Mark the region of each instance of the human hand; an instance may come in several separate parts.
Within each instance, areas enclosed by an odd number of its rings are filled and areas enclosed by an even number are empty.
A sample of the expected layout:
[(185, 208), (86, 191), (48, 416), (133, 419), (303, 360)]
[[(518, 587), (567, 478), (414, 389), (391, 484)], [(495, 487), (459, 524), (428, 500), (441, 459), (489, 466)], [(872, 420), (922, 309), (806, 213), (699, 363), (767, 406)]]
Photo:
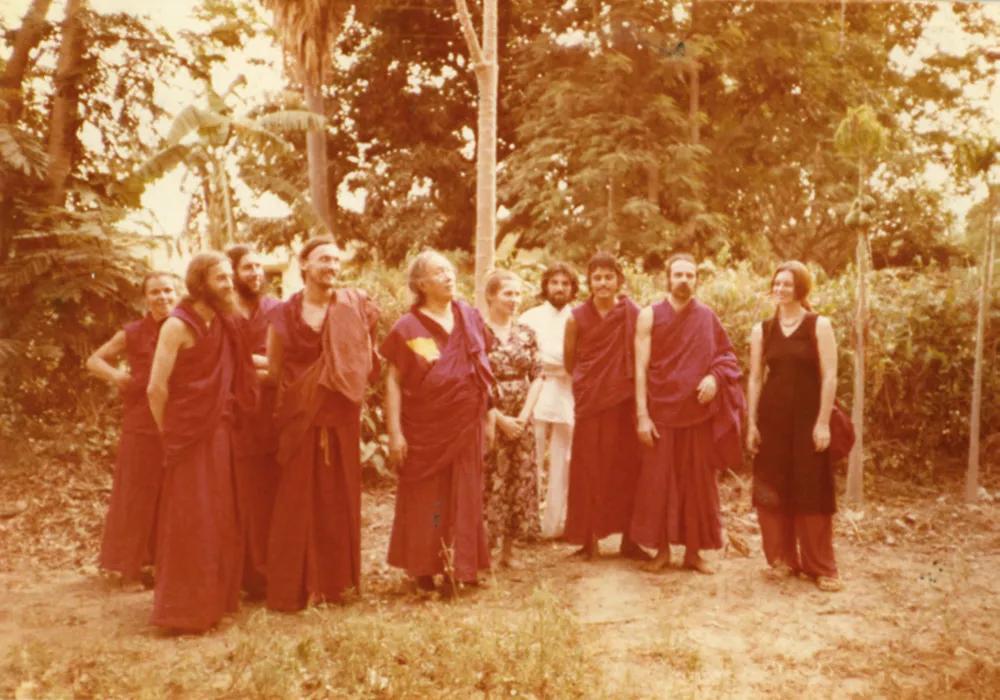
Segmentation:
[(519, 438), (523, 432), (525, 427), (525, 423), (522, 419), (515, 418), (501, 414), (497, 414), (497, 425), (503, 434), (507, 437), (513, 439)]
[(402, 433), (390, 432), (388, 445), (389, 449), (389, 460), (391, 465), (397, 467), (405, 461), (407, 450), (407, 443), (405, 438)]
[(717, 393), (717, 384), (714, 375), (708, 374), (702, 379), (697, 388), (697, 398), (700, 404), (705, 404), (711, 401)]
[(640, 442), (647, 447), (654, 447), (654, 441), (660, 437), (655, 425), (649, 416), (639, 416), (637, 422), (637, 431)]
[(756, 423), (748, 423), (746, 438), (746, 449), (754, 456), (758, 451), (761, 439), (759, 430)]
[(830, 432), (829, 423), (822, 423), (818, 421), (814, 427), (812, 435), (815, 447), (817, 452), (821, 452), (827, 449), (830, 444)]

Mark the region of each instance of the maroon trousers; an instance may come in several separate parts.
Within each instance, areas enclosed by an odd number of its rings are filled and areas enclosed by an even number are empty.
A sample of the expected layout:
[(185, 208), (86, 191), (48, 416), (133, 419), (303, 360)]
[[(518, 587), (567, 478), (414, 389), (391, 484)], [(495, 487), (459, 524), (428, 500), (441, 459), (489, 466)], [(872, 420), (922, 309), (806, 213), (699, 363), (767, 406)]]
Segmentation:
[(831, 514), (789, 514), (776, 509), (758, 507), (757, 510), (764, 552), (769, 565), (785, 564), (797, 572), (802, 572), (812, 577), (824, 576), (834, 578), (838, 576), (832, 541), (833, 527)]

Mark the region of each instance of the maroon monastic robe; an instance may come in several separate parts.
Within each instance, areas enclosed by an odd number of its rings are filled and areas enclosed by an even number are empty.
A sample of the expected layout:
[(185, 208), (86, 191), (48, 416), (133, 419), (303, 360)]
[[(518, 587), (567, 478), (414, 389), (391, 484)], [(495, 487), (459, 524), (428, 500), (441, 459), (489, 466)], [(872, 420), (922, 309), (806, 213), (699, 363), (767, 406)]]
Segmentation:
[(152, 623), (163, 627), (198, 632), (212, 628), (224, 614), (238, 608), (242, 551), (234, 483), (235, 479), (231, 446), (233, 417), (237, 398), (246, 406), (252, 398), (252, 369), (248, 352), (243, 352), (241, 336), (234, 320), (218, 315), (207, 325), (190, 304), (183, 302), (170, 314), (186, 323), (197, 339), (192, 347), (179, 350), (170, 379), (163, 428), (165, 475), (160, 508), (156, 560), (156, 580)]
[(604, 317), (599, 314), (591, 298), (572, 311), (577, 330), (573, 372), (573, 388), (575, 407), (575, 423), (571, 456), (567, 516), (565, 535), (567, 542), (585, 544), (613, 533), (625, 532), (630, 521), (639, 465), (639, 445), (636, 430), (634, 395), (634, 335), (639, 308), (631, 299), (622, 296)]
[(381, 346), (381, 354), (399, 370), (402, 393), (402, 430), (407, 443), (406, 460), (398, 467), (399, 478), (388, 558), (390, 564), (404, 569), (413, 577), (447, 573), (459, 581), (475, 581), (480, 570), (489, 568), (489, 555), (483, 515), (483, 479), (484, 431), (489, 389), (493, 382), (488, 360), (483, 320), (477, 311), (460, 300), (451, 303), (455, 321), (451, 334), (415, 308), (398, 320)]
[[(267, 383), (258, 382), (257, 399), (251, 410), (238, 412), (234, 434), (234, 445), (237, 495), (244, 547), (242, 586), (253, 596), (262, 596), (265, 589), (266, 556), (271, 517), (278, 478), (276, 461), (277, 439), (274, 426), (275, 388)], [(249, 318), (237, 317), (237, 325), (241, 328), (245, 348), (255, 355), (266, 355), (268, 315), (281, 302), (271, 297), (262, 297)]]
[(122, 391), (123, 407), (123, 420), (108, 512), (106, 517), (99, 561), (102, 568), (119, 572), (127, 579), (137, 579), (143, 566), (151, 565), (154, 558), (157, 508), (163, 476), (163, 455), (160, 435), (149, 408), (146, 391), (160, 324), (148, 315), (125, 326), (125, 354), (131, 377), (128, 386)]
[[(647, 403), (650, 416), (659, 434), (652, 448), (642, 446), (642, 464), (630, 534), (641, 545), (661, 549), (670, 544), (683, 544), (691, 551), (720, 548), (722, 544), (717, 479), (717, 471), (739, 463), (741, 456), (740, 429), (746, 403), (739, 382), (741, 373), (731, 344), (714, 311), (694, 298), (678, 313), (667, 300), (654, 305), (650, 358), (647, 377)], [(697, 399), (697, 386), (708, 373), (716, 377), (717, 391), (712, 401), (702, 405)]]
[(348, 587), (360, 591), (360, 499), (360, 413), (366, 385), (377, 369), (371, 337), (377, 321), (377, 308), (361, 291), (338, 289), (319, 333), (302, 319), (302, 291), (274, 309), (270, 318), (283, 347), (277, 424), (280, 432), (278, 454), (280, 477), (273, 511), (267, 561), (267, 603), (269, 608), (285, 611), (300, 610), (311, 601), (337, 601)]

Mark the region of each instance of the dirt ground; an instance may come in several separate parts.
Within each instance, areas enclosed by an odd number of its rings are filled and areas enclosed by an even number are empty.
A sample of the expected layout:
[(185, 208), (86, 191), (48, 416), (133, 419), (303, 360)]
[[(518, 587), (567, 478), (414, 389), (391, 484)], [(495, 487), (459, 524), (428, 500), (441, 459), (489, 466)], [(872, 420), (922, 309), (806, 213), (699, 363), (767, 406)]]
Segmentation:
[[(646, 573), (618, 557), (615, 537), (601, 542), (602, 556), (588, 563), (571, 557), (571, 547), (546, 541), (519, 549), (523, 570), (496, 572), (486, 589), (451, 604), (430, 598), (420, 607), (456, 605), (461, 614), (489, 608), (501, 616), (542, 587), (553, 593), (580, 630), (580, 649), (593, 670), (594, 684), (568, 694), (596, 697), (833, 698), (1000, 697), (1000, 482), (988, 483), (979, 505), (962, 505), (957, 482), (922, 488), (883, 485), (861, 511), (841, 511), (836, 520), (836, 548), (846, 589), (834, 594), (819, 592), (811, 582), (797, 579), (774, 581), (762, 575), (764, 564), (745, 479), (731, 474), (722, 482), (728, 546), (714, 555), (719, 572), (711, 577), (673, 567), (660, 574)], [(94, 566), (108, 479), (82, 467), (69, 467), (46, 474), (4, 479), (0, 491), (0, 697), (86, 697), (79, 675), (109, 673), (91, 650), (121, 647), (136, 664), (169, 668), (213, 654), (235, 653), (242, 630), (266, 613), (252, 603), (204, 637), (165, 638), (147, 624), (153, 593), (123, 590)], [(411, 615), (416, 597), (400, 574), (383, 563), (392, 512), (392, 488), (367, 490), (363, 500), (365, 591), (359, 600), (312, 615), (277, 616), (285, 633), (350, 614)], [(93, 657), (89, 664), (63, 672), (75, 682), (55, 680), (27, 662), (28, 649), (41, 649), (65, 659)], [(199, 697), (227, 697), (212, 676), (206, 676)], [(306, 693), (319, 697), (342, 695), (335, 688)]]

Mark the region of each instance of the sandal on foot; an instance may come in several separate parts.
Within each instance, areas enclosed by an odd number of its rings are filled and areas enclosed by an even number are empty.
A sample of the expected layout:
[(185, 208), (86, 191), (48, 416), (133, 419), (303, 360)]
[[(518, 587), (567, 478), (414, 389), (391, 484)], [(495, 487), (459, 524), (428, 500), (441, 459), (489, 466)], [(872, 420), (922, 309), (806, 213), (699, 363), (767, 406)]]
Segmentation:
[(838, 577), (818, 576), (816, 579), (816, 584), (819, 590), (826, 592), (836, 592), (841, 591), (844, 587), (842, 580)]

